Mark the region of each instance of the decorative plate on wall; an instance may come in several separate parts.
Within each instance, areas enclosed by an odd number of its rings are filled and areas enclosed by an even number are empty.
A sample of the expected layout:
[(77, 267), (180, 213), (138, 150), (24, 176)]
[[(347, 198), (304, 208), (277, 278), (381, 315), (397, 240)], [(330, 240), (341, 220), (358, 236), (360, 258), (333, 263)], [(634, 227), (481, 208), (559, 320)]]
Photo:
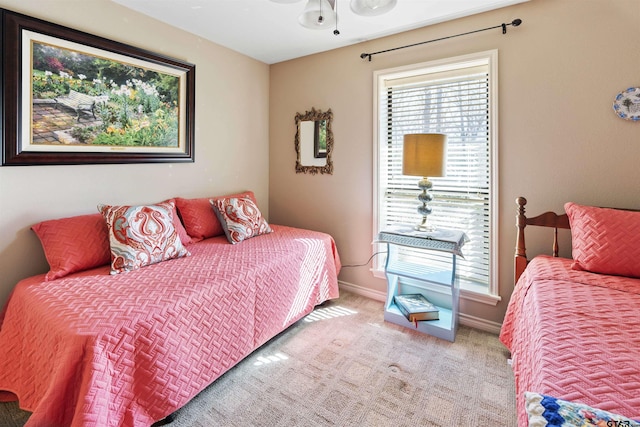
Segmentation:
[(631, 87), (617, 95), (613, 104), (613, 108), (618, 117), (627, 120), (640, 121), (640, 87)]

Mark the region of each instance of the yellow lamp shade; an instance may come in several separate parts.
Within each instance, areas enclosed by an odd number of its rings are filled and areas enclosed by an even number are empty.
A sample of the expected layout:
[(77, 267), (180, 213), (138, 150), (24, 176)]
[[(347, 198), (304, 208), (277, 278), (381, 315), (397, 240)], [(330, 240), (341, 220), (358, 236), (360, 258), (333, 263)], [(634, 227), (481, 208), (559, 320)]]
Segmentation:
[(446, 168), (446, 144), (447, 138), (445, 134), (408, 134), (404, 135), (403, 154), (403, 175), (427, 177), (440, 177), (445, 176)]

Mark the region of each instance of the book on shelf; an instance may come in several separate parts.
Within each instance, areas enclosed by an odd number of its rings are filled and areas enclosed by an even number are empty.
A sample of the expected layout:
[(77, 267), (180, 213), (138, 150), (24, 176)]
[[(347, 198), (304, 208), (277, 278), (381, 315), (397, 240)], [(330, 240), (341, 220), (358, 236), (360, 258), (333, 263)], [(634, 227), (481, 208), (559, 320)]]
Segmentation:
[(398, 308), (410, 322), (414, 322), (426, 320), (439, 320), (439, 311), (437, 307), (431, 303), (421, 294), (405, 294), (403, 295), (398, 295), (394, 296), (394, 302)]

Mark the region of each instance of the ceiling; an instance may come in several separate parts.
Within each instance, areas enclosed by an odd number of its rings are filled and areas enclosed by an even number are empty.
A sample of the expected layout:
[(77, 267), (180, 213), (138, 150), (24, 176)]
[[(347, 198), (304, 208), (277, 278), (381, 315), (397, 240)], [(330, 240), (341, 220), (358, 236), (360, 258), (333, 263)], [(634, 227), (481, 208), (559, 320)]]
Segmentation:
[[(321, 30), (313, 30), (302, 27), (298, 22), (298, 17), (305, 8), (308, 0), (301, 0), (291, 3), (279, 3), (268, 0), (111, 0), (126, 7), (268, 64), (279, 62), (341, 47), (409, 30), (524, 2), (530, 0), (398, 0), (397, 6), (385, 15), (369, 17), (354, 15), (349, 6), (349, 0), (337, 0), (338, 24), (339, 35), (334, 35), (335, 26)], [(487, 26), (498, 25), (502, 23), (488, 22)], [(507, 22), (518, 17), (508, 17)]]

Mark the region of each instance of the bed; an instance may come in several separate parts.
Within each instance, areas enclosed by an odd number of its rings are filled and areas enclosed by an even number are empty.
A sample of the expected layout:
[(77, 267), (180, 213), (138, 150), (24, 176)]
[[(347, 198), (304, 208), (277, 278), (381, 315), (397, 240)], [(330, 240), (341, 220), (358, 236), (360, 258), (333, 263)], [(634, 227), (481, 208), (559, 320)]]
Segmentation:
[[(499, 338), (510, 351), (515, 378), (519, 426), (543, 426), (555, 416), (555, 426), (585, 425), (628, 426), (640, 418), (640, 266), (637, 260), (640, 253), (640, 212), (634, 212), (569, 204), (564, 206), (567, 213), (560, 215), (550, 212), (528, 219), (525, 214), (526, 198), (517, 198), (518, 207), (515, 264), (516, 285), (507, 310)], [(527, 261), (524, 234), (525, 227), (534, 225), (554, 228), (553, 256), (542, 255)], [(558, 257), (558, 228), (570, 228), (572, 236), (572, 259)]]
[[(188, 254), (130, 270), (123, 274), (113, 274), (113, 263), (74, 271), (65, 271), (62, 277), (51, 277), (54, 263), (45, 248), (52, 269), (48, 273), (28, 278), (18, 283), (0, 317), (0, 399), (19, 399), (20, 408), (33, 412), (26, 426), (100, 426), (149, 426), (173, 413), (221, 375), (264, 343), (313, 310), (314, 306), (338, 296), (337, 276), (340, 263), (335, 243), (329, 234), (276, 225), (236, 244), (231, 244), (226, 226), (221, 228), (207, 199), (182, 200), (182, 217), (189, 235), (184, 237)], [(87, 214), (81, 228), (78, 220), (63, 227), (75, 236), (74, 242), (95, 234), (82, 231), (100, 229), (100, 218)], [(44, 245), (47, 239), (43, 230), (37, 229)], [(211, 223), (207, 230), (203, 223), (204, 215)], [(56, 225), (56, 237), (61, 235), (60, 226)]]

